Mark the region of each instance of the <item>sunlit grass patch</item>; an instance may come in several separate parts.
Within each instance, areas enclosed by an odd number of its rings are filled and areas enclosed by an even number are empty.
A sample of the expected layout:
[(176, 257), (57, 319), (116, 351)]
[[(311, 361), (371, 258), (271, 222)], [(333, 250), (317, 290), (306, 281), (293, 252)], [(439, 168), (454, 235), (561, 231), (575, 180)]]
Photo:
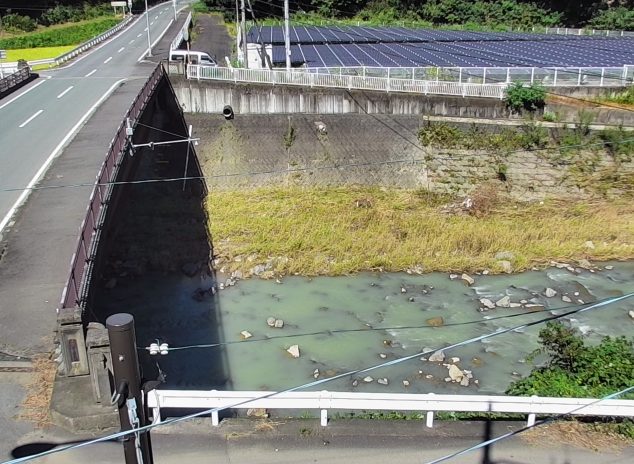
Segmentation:
[[(550, 260), (572, 260), (584, 258), (594, 260), (634, 258), (634, 205), (627, 201), (604, 201), (577, 203), (568, 201), (520, 204), (507, 201), (500, 204), (485, 216), (453, 215), (441, 212), (437, 196), (423, 194), (419, 191), (370, 187), (336, 188), (263, 188), (245, 191), (215, 191), (210, 194), (207, 203), (215, 252), (228, 269), (246, 271), (256, 263), (274, 259), (274, 271), (283, 274), (320, 275), (339, 275), (367, 270), (399, 271), (421, 266), (426, 271), (451, 271), (500, 270), (495, 254), (501, 251), (513, 252), (512, 267), (519, 271)], [(584, 246), (587, 241), (593, 241), (594, 250)]]

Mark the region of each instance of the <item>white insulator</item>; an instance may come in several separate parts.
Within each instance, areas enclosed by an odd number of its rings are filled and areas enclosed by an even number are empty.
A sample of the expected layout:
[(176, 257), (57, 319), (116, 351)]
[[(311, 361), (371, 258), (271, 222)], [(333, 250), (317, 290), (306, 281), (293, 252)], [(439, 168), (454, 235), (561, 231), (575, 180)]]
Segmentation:
[(169, 351), (169, 345), (166, 343), (162, 343), (159, 347), (160, 354), (163, 355), (167, 355)]
[(151, 343), (149, 347), (149, 351), (150, 355), (157, 355), (159, 352), (159, 345), (156, 343)]

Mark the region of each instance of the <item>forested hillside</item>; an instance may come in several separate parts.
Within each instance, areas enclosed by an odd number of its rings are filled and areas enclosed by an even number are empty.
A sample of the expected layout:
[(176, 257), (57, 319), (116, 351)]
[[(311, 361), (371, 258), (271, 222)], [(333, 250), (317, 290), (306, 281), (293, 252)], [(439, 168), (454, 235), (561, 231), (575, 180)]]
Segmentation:
[[(462, 25), (470, 23), (485, 26), (528, 27), (541, 25), (550, 26), (591, 27), (617, 29), (634, 29), (634, 0), (379, 0), (290, 0), (290, 8), (293, 15), (317, 15), (328, 18), (354, 18), (360, 20), (373, 20), (388, 23), (394, 21), (414, 21), (427, 22), (433, 25)], [(252, 0), (253, 9), (257, 18), (274, 17), (282, 17), (283, 0)], [(202, 0), (212, 9), (224, 10), (229, 17), (233, 17), (235, 9), (235, 0)]]
[[(293, 17), (308, 19), (312, 17), (347, 19), (385, 23), (405, 21), (427, 23), (431, 25), (477, 25), (486, 27), (527, 28), (534, 26), (560, 26), (634, 30), (634, 0), (290, 0), (290, 7)], [(98, 0), (30, 0), (26, 2), (15, 0), (0, 0), (0, 17), (15, 15), (27, 16), (42, 26), (53, 21), (77, 17), (81, 11), (92, 11), (91, 7), (98, 6), (109, 8), (109, 3)], [(259, 19), (270, 18), (282, 18), (283, 0), (251, 0), (254, 15)], [(235, 12), (235, 0), (199, 0), (211, 9), (223, 11), (228, 19), (233, 19)], [(139, 13), (144, 7), (144, 0), (133, 0), (133, 9)], [(158, 3), (158, 0), (149, 0), (149, 4)]]

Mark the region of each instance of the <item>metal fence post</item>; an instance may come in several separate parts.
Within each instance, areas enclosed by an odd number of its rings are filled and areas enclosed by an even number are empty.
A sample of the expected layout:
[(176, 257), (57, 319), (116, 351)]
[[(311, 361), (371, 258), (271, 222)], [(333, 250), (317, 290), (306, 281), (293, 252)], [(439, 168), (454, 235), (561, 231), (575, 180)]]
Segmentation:
[[(147, 421), (141, 386), (140, 370), (136, 346), (136, 340), (133, 315), (123, 313), (118, 313), (107, 318), (106, 323), (109, 336), (115, 386), (115, 398), (117, 402), (122, 431), (146, 425)], [(132, 434), (125, 437), (124, 447), (125, 464), (152, 464), (153, 460), (152, 456), (149, 432)]]

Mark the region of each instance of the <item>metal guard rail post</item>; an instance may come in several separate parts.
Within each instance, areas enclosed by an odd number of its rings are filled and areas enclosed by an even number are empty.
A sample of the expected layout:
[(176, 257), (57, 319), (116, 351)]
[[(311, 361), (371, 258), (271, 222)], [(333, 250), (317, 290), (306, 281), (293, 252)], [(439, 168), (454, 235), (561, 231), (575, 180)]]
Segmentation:
[[(433, 427), (433, 416), (435, 412), (468, 412), (526, 414), (528, 425), (533, 425), (537, 414), (550, 415), (568, 415), (614, 417), (634, 417), (634, 400), (610, 399), (601, 401), (589, 398), (518, 397), (512, 396), (416, 394), (341, 392), (288, 392), (282, 393), (258, 391), (217, 391), (153, 390), (148, 393), (148, 407), (153, 410), (153, 423), (161, 423), (161, 408), (188, 408), (202, 410), (216, 408), (243, 409), (257, 408), (268, 409), (293, 409), (298, 410), (315, 409), (320, 410), (321, 425), (326, 427), (328, 420), (328, 411), (334, 409), (344, 410), (417, 411), (426, 413), (426, 427)], [(218, 412), (212, 412), (212, 425), (218, 425), (219, 421)]]
[(156, 86), (165, 73), (164, 68), (159, 63), (128, 110), (111, 143), (96, 178), (95, 184), (91, 193), (85, 217), (81, 224), (75, 252), (72, 256), (68, 280), (63, 290), (58, 313), (63, 309), (79, 307), (83, 304), (93, 260), (96, 252), (97, 238), (104, 221), (108, 202), (112, 189), (112, 183), (115, 179), (118, 171), (118, 167), (127, 147), (127, 138), (125, 128), (125, 119), (130, 118), (133, 122), (139, 117)]

